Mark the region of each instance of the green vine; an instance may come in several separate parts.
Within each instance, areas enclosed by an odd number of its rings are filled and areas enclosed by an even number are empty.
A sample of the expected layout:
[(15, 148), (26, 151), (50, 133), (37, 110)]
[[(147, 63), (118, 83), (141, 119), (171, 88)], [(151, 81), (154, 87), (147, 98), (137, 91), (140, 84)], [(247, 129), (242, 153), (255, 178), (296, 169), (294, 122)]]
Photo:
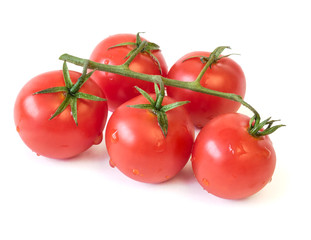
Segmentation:
[(111, 65), (103, 64), (66, 54), (61, 55), (59, 59), (65, 61), (75, 64), (75, 65), (87, 67), (89, 69), (94, 69), (98, 70), (117, 74), (150, 82), (156, 83), (163, 82), (164, 85), (188, 89), (193, 91), (207, 94), (220, 97), (234, 101), (238, 102), (252, 111), (254, 115), (250, 120), (249, 125), (249, 132), (252, 136), (257, 137), (270, 134), (277, 130), (279, 128), (286, 125), (280, 125), (272, 126), (276, 121), (269, 118), (261, 122), (261, 118), (259, 114), (254, 107), (253, 107), (245, 101), (244, 101), (242, 97), (236, 94), (230, 93), (226, 93), (217, 91), (203, 87), (200, 83), (200, 80), (207, 69), (212, 66), (212, 64), (216, 62), (221, 58), (227, 56), (221, 56), (221, 54), (225, 49), (230, 47), (224, 46), (216, 48), (205, 61), (206, 61), (205, 65), (195, 81), (191, 82), (184, 82), (172, 79), (167, 78), (160, 75), (151, 75), (135, 72), (129, 69), (129, 65), (134, 58), (147, 47), (149, 43), (146, 41), (141, 41), (137, 46), (131, 53), (129, 57), (125, 63), (121, 65)]

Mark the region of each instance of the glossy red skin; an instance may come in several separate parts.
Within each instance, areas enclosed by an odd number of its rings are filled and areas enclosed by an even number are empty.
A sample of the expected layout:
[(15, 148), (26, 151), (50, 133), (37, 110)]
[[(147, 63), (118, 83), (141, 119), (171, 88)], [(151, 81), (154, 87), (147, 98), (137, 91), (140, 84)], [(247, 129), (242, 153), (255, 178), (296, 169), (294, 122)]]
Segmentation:
[[(109, 111), (114, 111), (118, 106), (134, 97), (139, 95), (138, 91), (133, 86), (137, 86), (149, 93), (154, 92), (154, 84), (146, 81), (122, 76), (117, 74), (99, 71), (97, 71), (91, 76), (95, 81), (103, 90), (108, 100), (108, 105)], [(127, 59), (125, 58), (128, 53), (133, 50), (133, 46), (125, 46), (107, 49), (118, 44), (126, 42), (136, 42), (136, 35), (132, 34), (117, 34), (109, 37), (100, 42), (93, 51), (90, 57), (90, 60), (101, 63), (112, 65), (122, 65)], [(154, 60), (147, 53), (142, 53), (137, 55), (131, 63), (129, 67), (132, 71), (153, 75), (159, 75), (160, 71), (158, 66)], [(167, 76), (167, 65), (160, 50), (151, 52), (157, 57), (161, 67), (163, 76)], [(140, 39), (144, 40), (146, 39), (142, 38)]]
[[(95, 143), (99, 143), (102, 138), (102, 134), (107, 118), (108, 108), (106, 102), (98, 102), (81, 99), (78, 99), (77, 108), (78, 126), (76, 126), (71, 114), (71, 109), (69, 105), (62, 113), (51, 120), (49, 119), (54, 113), (65, 97), (63, 93), (54, 93), (33, 95), (35, 92), (46, 89), (51, 87), (64, 86), (63, 71), (51, 71), (37, 76), (30, 80), (21, 90), (16, 99), (14, 111), (14, 117), (17, 131), (24, 142), (30, 149), (39, 155), (51, 158), (60, 159), (66, 159), (75, 156), (89, 148)], [(80, 91), (86, 93), (105, 98), (104, 94), (92, 79), (89, 79), (82, 87)], [(70, 78), (74, 84), (81, 75), (81, 73), (70, 71)]]
[[(188, 100), (191, 102), (184, 106), (188, 111), (195, 126), (201, 128), (211, 119), (218, 115), (231, 112), (236, 112), (239, 108), (241, 104), (230, 100), (185, 89), (172, 87), (167, 87), (167, 95), (179, 101)], [(226, 57), (219, 60), (208, 69), (203, 76), (200, 82), (202, 86), (214, 90), (229, 93), (234, 93), (244, 97), (246, 89), (246, 83), (244, 74), (240, 66), (230, 58)], [(187, 54), (178, 60), (171, 68), (168, 74), (168, 78), (174, 79), (185, 82), (191, 82), (195, 80), (203, 68), (205, 64), (203, 64), (199, 58), (189, 59), (185, 61), (184, 60), (193, 56), (204, 56), (208, 57), (211, 53), (199, 51)]]
[[(151, 183), (158, 183), (166, 181), (175, 176), (185, 165), (188, 161), (190, 156), (194, 139), (194, 127), (190, 120), (186, 111), (183, 107), (178, 107), (167, 112), (168, 124), (168, 134), (165, 138), (158, 124), (156, 115), (147, 110), (131, 108), (125, 105), (144, 104), (149, 102), (143, 96), (139, 96), (119, 106), (108, 121), (105, 137), (108, 152), (111, 159), (110, 164), (116, 167), (127, 176), (137, 181)], [(165, 96), (163, 106), (175, 101)], [(154, 98), (156, 96), (150, 95)]]
[(248, 128), (249, 118), (244, 115), (236, 113), (231, 113), (218, 116), (209, 122), (200, 132), (195, 142), (192, 157), (192, 166), (196, 177), (201, 186), (210, 193), (219, 197), (229, 199), (239, 199), (248, 197), (256, 193), (264, 187), (271, 179), (275, 168), (276, 160), (275, 152), (269, 137), (265, 136), (256, 138), (250, 135), (247, 130)]

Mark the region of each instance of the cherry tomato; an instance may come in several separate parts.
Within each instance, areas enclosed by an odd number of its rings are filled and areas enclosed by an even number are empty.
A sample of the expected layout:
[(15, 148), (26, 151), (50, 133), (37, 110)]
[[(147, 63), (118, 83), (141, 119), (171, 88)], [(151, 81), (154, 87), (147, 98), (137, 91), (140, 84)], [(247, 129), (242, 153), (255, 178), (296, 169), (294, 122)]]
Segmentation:
[[(194, 139), (194, 127), (186, 111), (183, 107), (177, 107), (167, 112), (168, 126), (168, 132), (165, 138), (157, 120), (157, 116), (149, 110), (127, 107), (127, 105), (146, 104), (149, 102), (142, 96), (138, 96), (121, 105), (112, 115), (107, 124), (105, 138), (111, 166), (116, 166), (119, 170), (132, 179), (143, 182), (152, 183), (157, 183), (169, 180), (175, 176), (185, 165), (188, 161), (190, 156)], [(165, 105), (176, 102), (170, 98), (165, 97), (163, 103)], [(155, 99), (155, 94), (151, 94), (152, 98)]]
[(256, 193), (264, 187), (271, 179), (275, 168), (276, 160), (275, 152), (271, 142), (268, 136), (254, 137), (248, 133), (249, 117), (236, 113), (231, 113), (218, 116), (212, 120), (200, 131), (195, 142), (192, 157), (192, 165), (196, 178), (205, 190), (212, 194), (222, 198), (233, 199), (239, 199), (248, 197)]
[[(184, 106), (188, 111), (195, 126), (201, 128), (212, 118), (220, 114), (232, 112), (236, 112), (240, 108), (240, 103), (219, 97), (191, 91), (186, 89), (171, 87), (167, 87), (167, 94), (178, 101), (189, 100), (191, 103)], [(213, 64), (211, 66), (204, 74), (200, 82), (203, 87), (214, 90), (229, 93), (233, 93), (244, 97), (246, 88), (245, 76), (240, 66), (231, 59), (227, 57), (223, 57)], [(195, 56), (203, 56), (208, 57), (211, 53), (199, 51), (187, 54), (178, 60), (171, 68), (168, 74), (168, 78), (170, 78), (186, 82), (191, 82), (195, 80), (205, 65), (199, 58), (186, 59)]]
[[(69, 105), (61, 114), (50, 120), (49, 119), (54, 113), (65, 98), (64, 93), (53, 93), (32, 95), (34, 93), (49, 88), (54, 87), (65, 86), (63, 75), (63, 71), (51, 71), (37, 76), (30, 80), (21, 90), (16, 99), (14, 111), (14, 117), (17, 131), (22, 139), (28, 147), (38, 154), (51, 158), (63, 159), (70, 158), (84, 151), (90, 147), (95, 143), (99, 143), (102, 138), (102, 132), (106, 122), (108, 110), (107, 103), (102, 101), (93, 101), (82, 99), (77, 99), (77, 110), (78, 126), (76, 125), (71, 113), (71, 109)], [(89, 79), (82, 87), (80, 92), (91, 94), (100, 97), (105, 98), (104, 94), (92, 79)], [(72, 82), (75, 83), (82, 73), (69, 71)]]
[[(154, 83), (144, 81), (137, 79), (126, 77), (112, 73), (97, 71), (91, 76), (95, 81), (103, 90), (108, 100), (108, 109), (113, 112), (118, 106), (136, 96), (139, 94), (133, 86), (137, 86), (149, 93), (154, 92)], [(126, 61), (126, 57), (129, 52), (135, 48), (129, 45), (112, 48), (111, 47), (126, 42), (136, 42), (136, 35), (132, 34), (117, 34), (109, 37), (100, 42), (93, 51), (90, 57), (90, 60), (100, 63), (115, 65), (121, 65)], [(155, 60), (147, 53), (139, 53), (131, 63), (129, 67), (132, 71), (153, 75), (160, 75), (159, 67)], [(159, 61), (162, 71), (163, 76), (167, 76), (167, 66), (160, 50), (152, 51), (152, 53)], [(145, 40), (143, 37), (141, 40)]]

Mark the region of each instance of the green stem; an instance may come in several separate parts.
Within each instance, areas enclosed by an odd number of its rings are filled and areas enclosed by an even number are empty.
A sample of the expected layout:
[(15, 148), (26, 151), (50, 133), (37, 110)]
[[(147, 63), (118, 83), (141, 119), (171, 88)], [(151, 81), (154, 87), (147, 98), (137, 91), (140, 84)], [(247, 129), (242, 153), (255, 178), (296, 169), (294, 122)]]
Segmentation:
[(205, 58), (203, 55), (203, 60), (207, 60), (204, 67), (201, 71), (200, 73), (194, 82), (198, 85), (200, 85), (200, 82), (203, 76), (209, 67), (211, 67), (212, 64), (217, 62), (221, 57), (220, 56), (223, 51), (227, 48), (231, 48), (227, 46), (219, 46), (221, 47), (217, 47), (213, 52), (211, 52), (208, 58)]
[(88, 68), (89, 62), (89, 60), (85, 60), (87, 61), (84, 61), (83, 66), (83, 71), (81, 76), (76, 83), (77, 84), (75, 84), (71, 87), (70, 92), (72, 94), (74, 94), (79, 91), (79, 90), (82, 86), (88, 79), (86, 76)]
[(162, 106), (162, 104), (165, 94), (165, 87), (161, 76), (159, 74), (157, 77), (156, 84), (157, 82), (160, 86), (160, 90), (158, 94), (157, 95), (156, 101), (155, 104), (155, 108), (158, 110), (160, 110)]
[(134, 59), (144, 48), (148, 43), (147, 41), (142, 41), (142, 42), (134, 51), (126, 61), (123, 65), (123, 66), (128, 67), (129, 67), (130, 64)]
[(217, 60), (217, 56), (216, 58), (215, 55), (211, 54), (208, 60), (203, 69), (202, 69), (200, 73), (194, 82), (198, 85), (200, 85), (200, 82), (207, 69)]
[[(86, 61), (88, 61), (88, 68), (117, 74), (124, 76), (138, 79), (150, 82), (157, 83), (159, 82), (159, 75), (151, 75), (135, 72), (131, 70), (123, 65), (118, 66), (114, 65), (110, 65), (98, 63), (87, 59), (84, 59), (67, 54), (62, 54), (59, 59), (65, 61), (72, 63), (79, 66), (84, 66)], [(236, 94), (231, 93), (227, 93), (221, 92), (206, 88), (202, 86), (196, 82), (184, 82), (172, 79), (167, 78), (160, 76), (162, 80), (164, 85), (169, 86), (187, 89), (197, 92), (199, 92), (211, 95), (220, 97), (241, 103), (244, 106), (251, 110), (257, 118), (259, 114), (251, 105), (244, 101), (242, 97)]]

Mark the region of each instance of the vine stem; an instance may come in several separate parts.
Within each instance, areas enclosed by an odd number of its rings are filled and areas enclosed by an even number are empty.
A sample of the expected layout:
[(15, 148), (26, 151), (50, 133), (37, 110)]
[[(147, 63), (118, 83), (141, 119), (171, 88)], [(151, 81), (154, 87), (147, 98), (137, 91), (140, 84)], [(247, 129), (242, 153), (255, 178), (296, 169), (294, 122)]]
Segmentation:
[(130, 64), (134, 59), (144, 48), (148, 43), (147, 41), (142, 41), (142, 42), (135, 50), (126, 61), (124, 64), (121, 65), (124, 66), (126, 68), (128, 68)]
[(129, 65), (134, 59), (144, 48), (148, 42), (143, 40), (140, 45), (136, 48), (132, 55), (128, 58), (124, 64), (120, 65), (110, 65), (99, 63), (85, 59), (66, 54), (61, 55), (59, 59), (65, 61), (72, 63), (79, 66), (83, 66), (85, 68), (108, 72), (113, 73), (124, 76), (138, 79), (155, 83), (161, 83), (167, 86), (171, 86), (181, 88), (188, 89), (193, 91), (220, 97), (241, 103), (244, 106), (251, 110), (254, 114), (254, 118), (256, 121), (260, 121), (260, 115), (251, 105), (244, 101), (242, 97), (236, 94), (230, 93), (226, 93), (217, 91), (203, 87), (200, 83), (201, 78), (207, 69), (216, 60), (223, 49), (229, 47), (220, 47), (215, 50), (215, 54), (212, 54), (199, 75), (195, 81), (191, 82), (184, 82), (173, 79), (166, 78), (159, 75), (152, 75), (135, 72), (129, 69)]
[(130, 57), (126, 62), (126, 64), (120, 65), (109, 65), (96, 62), (74, 56), (68, 54), (64, 54), (59, 57), (60, 60), (66, 61), (79, 66), (85, 66), (86, 62), (88, 62), (87, 67), (90, 69), (94, 69), (107, 72), (113, 73), (124, 76), (138, 79), (146, 81), (155, 83), (159, 83), (159, 77), (161, 77), (162, 81), (164, 85), (169, 86), (187, 89), (197, 92), (199, 92), (231, 100), (240, 103), (244, 106), (251, 110), (254, 114), (256, 119), (260, 120), (260, 115), (251, 105), (244, 101), (242, 97), (236, 94), (231, 93), (227, 93), (221, 92), (206, 88), (200, 85), (197, 81), (191, 82), (184, 82), (160, 76), (160, 75), (153, 75), (145, 74), (133, 71), (129, 69), (129, 64), (139, 52), (143, 47), (142, 43), (141, 46), (133, 53), (134, 57)]

